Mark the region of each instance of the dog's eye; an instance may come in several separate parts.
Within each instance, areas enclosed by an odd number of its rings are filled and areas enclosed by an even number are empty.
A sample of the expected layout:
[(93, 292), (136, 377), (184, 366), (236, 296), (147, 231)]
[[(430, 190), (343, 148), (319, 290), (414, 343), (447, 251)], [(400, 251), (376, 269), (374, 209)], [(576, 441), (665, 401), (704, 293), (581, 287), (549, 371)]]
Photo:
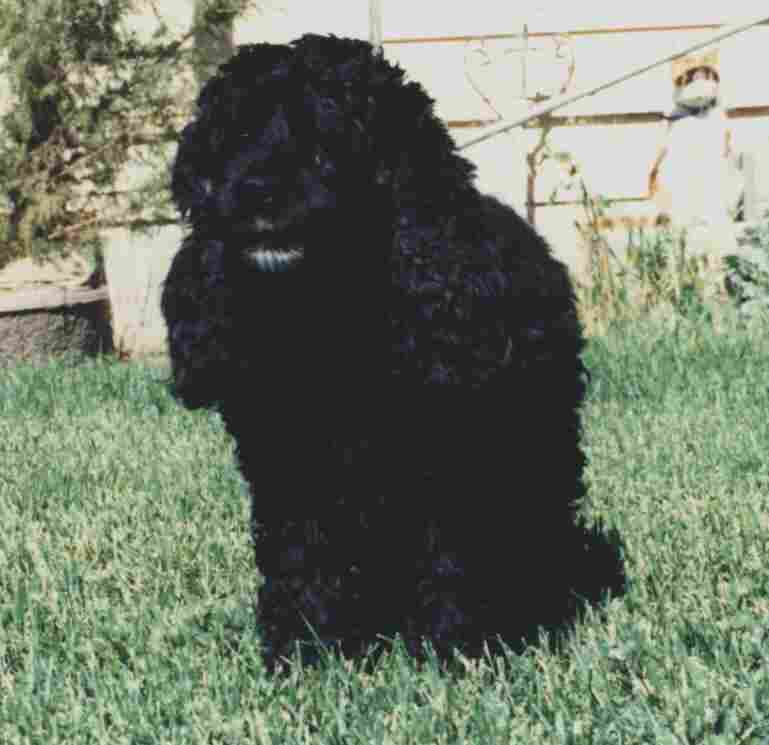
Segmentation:
[(257, 177), (253, 177), (244, 181), (244, 185), (251, 194), (256, 194), (268, 196), (274, 185), (265, 179)]
[(247, 194), (253, 198), (257, 199), (264, 205), (270, 205), (274, 202), (273, 191), (274, 185), (266, 179), (258, 177), (251, 177), (243, 182), (243, 186), (247, 189)]

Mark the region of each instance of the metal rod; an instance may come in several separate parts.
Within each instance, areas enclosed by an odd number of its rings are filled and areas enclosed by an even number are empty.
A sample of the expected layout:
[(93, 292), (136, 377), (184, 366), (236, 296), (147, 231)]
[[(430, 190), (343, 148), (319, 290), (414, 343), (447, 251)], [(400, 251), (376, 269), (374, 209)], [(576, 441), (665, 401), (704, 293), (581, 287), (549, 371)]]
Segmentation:
[(541, 117), (578, 100), (591, 96), (678, 58), (700, 49), (711, 45), (749, 29), (763, 22), (769, 21), (769, 17), (764, 10), (761, 16), (748, 21), (723, 28), (720, 32), (702, 41), (688, 46), (682, 50), (666, 56), (649, 64), (633, 70), (599, 85), (553, 98), (548, 102), (535, 107), (526, 115), (510, 122), (497, 125), (490, 131), (483, 134), (464, 143), (458, 150), (464, 150), (524, 124), (534, 119)]

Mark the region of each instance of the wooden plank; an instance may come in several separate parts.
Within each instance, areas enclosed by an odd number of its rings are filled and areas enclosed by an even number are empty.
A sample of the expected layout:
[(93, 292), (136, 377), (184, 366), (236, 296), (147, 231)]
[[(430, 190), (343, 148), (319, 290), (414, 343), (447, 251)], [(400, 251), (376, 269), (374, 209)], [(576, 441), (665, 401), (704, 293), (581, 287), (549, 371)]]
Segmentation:
[[(580, 199), (569, 199), (567, 200), (559, 200), (537, 201), (533, 202), (532, 206), (536, 207), (581, 206), (584, 202)], [(644, 203), (652, 201), (648, 196), (624, 197), (611, 197), (602, 195), (602, 199), (611, 204), (636, 203)]]
[(769, 106), (761, 105), (763, 106), (747, 106), (737, 107), (727, 110), (726, 114), (729, 119), (751, 118), (769, 116)]
[[(679, 32), (709, 30), (719, 30), (724, 24), (689, 24), (687, 25), (638, 26), (592, 28), (557, 31), (531, 31), (527, 33), (528, 38), (573, 37), (654, 32)], [(485, 41), (523, 39), (524, 33), (511, 33), (466, 35), (432, 36), (394, 37), (382, 40), (384, 45), (391, 45), (442, 43), (465, 43), (473, 41)], [(769, 26), (769, 19), (756, 25)]]
[(13, 313), (25, 311), (53, 309), (106, 300), (109, 296), (107, 288), (103, 287), (95, 289), (85, 288), (46, 287), (40, 289), (15, 291), (11, 292), (0, 292), (0, 313)]
[(452, 129), (471, 128), (478, 128), (488, 126), (495, 123), (500, 120), (496, 119), (491, 120), (485, 119), (471, 119), (469, 120), (448, 120), (445, 122), (448, 128)]
[[(552, 127), (594, 126), (605, 126), (631, 124), (656, 123), (664, 120), (664, 112), (623, 112), (604, 114), (557, 116), (551, 115), (532, 120), (523, 124), (523, 129), (540, 128), (545, 125)], [(769, 105), (736, 107), (726, 111), (727, 119), (739, 119), (765, 117), (769, 116)], [(456, 129), (467, 128), (479, 128), (497, 123), (499, 119), (488, 120), (472, 119), (470, 120), (447, 120), (447, 127)]]
[[(605, 126), (629, 124), (638, 124), (659, 122), (665, 119), (663, 112), (631, 112), (627, 113), (585, 115), (563, 116), (555, 116), (534, 120), (523, 125), (526, 128), (540, 128), (545, 125), (554, 127), (573, 126)], [(725, 112), (728, 119), (738, 119), (762, 117), (769, 116), (769, 106), (738, 106)]]

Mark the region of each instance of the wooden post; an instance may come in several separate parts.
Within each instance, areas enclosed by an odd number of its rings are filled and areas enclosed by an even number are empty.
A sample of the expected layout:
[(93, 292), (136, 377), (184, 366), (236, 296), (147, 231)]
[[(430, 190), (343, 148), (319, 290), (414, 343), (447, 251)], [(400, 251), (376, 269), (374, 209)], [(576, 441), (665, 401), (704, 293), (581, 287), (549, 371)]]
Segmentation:
[(756, 169), (756, 159), (753, 153), (744, 152), (741, 156), (742, 162), (742, 169), (744, 189), (743, 206), (744, 220), (747, 222), (755, 221), (759, 219)]
[(381, 0), (369, 0), (369, 40), (379, 55), (383, 54), (382, 10), (381, 4)]
[(529, 50), (529, 35), (528, 24), (524, 24), (522, 36), (523, 40), (523, 48), (521, 56), (521, 95), (524, 101), (528, 98), (527, 86), (527, 66)]

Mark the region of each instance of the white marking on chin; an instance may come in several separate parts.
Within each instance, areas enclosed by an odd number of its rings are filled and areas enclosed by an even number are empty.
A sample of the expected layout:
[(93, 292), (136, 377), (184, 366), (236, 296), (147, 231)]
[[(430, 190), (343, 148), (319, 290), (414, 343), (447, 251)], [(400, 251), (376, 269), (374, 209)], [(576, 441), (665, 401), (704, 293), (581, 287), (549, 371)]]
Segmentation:
[(260, 270), (268, 272), (281, 272), (286, 271), (299, 262), (303, 256), (303, 252), (299, 250), (278, 251), (265, 249), (251, 249), (246, 252), (246, 259)]

